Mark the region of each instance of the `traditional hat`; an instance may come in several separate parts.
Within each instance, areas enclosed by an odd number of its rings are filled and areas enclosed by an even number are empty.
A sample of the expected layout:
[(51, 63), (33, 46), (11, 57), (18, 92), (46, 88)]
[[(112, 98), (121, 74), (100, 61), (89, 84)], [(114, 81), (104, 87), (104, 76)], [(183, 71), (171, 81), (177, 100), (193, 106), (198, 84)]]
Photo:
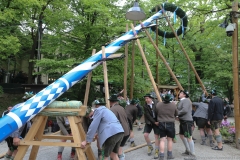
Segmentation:
[(33, 92), (25, 92), (24, 96), (21, 98), (26, 100), (34, 96)]
[(169, 102), (173, 100), (171, 95), (170, 94), (166, 94), (162, 97), (163, 101), (168, 102)]
[(101, 98), (94, 101), (95, 106), (96, 105), (105, 105), (106, 104), (103, 98)]
[(122, 99), (120, 100), (119, 101), (119, 105), (123, 107), (124, 108), (125, 108), (127, 104), (126, 100)]
[(134, 104), (133, 105), (138, 103), (140, 101), (137, 99), (132, 99), (130, 103), (130, 104)]
[(202, 102), (206, 103), (209, 103), (211, 99), (206, 99)]
[(144, 98), (147, 97), (154, 99), (154, 98), (152, 94), (146, 94), (144, 97)]
[(229, 102), (224, 99), (224, 104), (229, 104)]
[(182, 91), (186, 96), (187, 99), (189, 96), (189, 92), (185, 90), (180, 90), (180, 94)]
[(113, 102), (118, 101), (120, 100), (118, 99), (116, 94), (113, 94), (113, 96), (112, 94), (108, 100)]
[(213, 95), (217, 95), (217, 93), (215, 89), (214, 89), (212, 90), (211, 91), (212, 96)]

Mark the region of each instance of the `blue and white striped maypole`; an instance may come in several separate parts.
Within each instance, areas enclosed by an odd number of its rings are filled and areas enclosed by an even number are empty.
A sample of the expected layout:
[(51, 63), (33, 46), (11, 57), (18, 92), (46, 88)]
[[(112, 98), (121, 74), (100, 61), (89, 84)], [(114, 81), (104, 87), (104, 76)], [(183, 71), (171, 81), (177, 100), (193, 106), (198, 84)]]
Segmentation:
[[(60, 96), (76, 83), (82, 79), (91, 71), (98, 66), (102, 62), (100, 62), (93, 66), (91, 65), (102, 59), (102, 51), (99, 51), (94, 55), (89, 58), (80, 64), (48, 86), (44, 89), (39, 92), (34, 96), (25, 102), (20, 105), (5, 116), (0, 119), (0, 142), (6, 138), (13, 132), (19, 128), (28, 121), (30, 120), (40, 112), (57, 98)], [(123, 46), (131, 40), (134, 36), (133, 31), (131, 30), (124, 34), (124, 35), (117, 39), (106, 47), (105, 51), (106, 53), (106, 57), (114, 53)], [(161, 11), (158, 12), (143, 22), (143, 25), (145, 27), (150, 25), (152, 21), (158, 19), (160, 15), (162, 15)], [(136, 32), (139, 33), (142, 27), (141, 24), (135, 27)]]

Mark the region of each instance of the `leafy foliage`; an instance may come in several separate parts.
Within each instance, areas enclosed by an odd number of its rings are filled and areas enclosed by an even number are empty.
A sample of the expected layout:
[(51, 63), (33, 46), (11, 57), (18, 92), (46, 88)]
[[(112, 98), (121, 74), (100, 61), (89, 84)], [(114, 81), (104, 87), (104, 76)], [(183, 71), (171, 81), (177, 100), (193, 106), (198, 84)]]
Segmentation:
[[(33, 69), (37, 67), (43, 68), (37, 74), (43, 73), (61, 76), (75, 66), (79, 64), (92, 55), (92, 49), (100, 50), (102, 46), (109, 43), (121, 35), (126, 29), (126, 23), (133, 23), (124, 17), (126, 10), (132, 6), (132, 2), (128, 1), (122, 6), (118, 6), (118, 0), (20, 0), (13, 1), (6, 0), (1, 2), (0, 26), (1, 30), (0, 43), (1, 64), (6, 65), (6, 60), (9, 56), (16, 60), (21, 59), (29, 59), (28, 74), (31, 79)], [(224, 29), (217, 26), (224, 20), (226, 16), (231, 10), (232, 2), (228, 0), (203, 0), (199, 1), (181, 0), (176, 1), (171, 0), (167, 1), (179, 7), (187, 14), (188, 20), (188, 27), (184, 33), (184, 37), (178, 36), (192, 62), (202, 81), (207, 89), (217, 89), (221, 96), (227, 96), (231, 102), (233, 98), (232, 73), (232, 55), (231, 38), (227, 37)], [(166, 43), (164, 46), (164, 38), (159, 36), (157, 38), (154, 32), (148, 30), (154, 40), (158, 39), (158, 46), (165, 58), (171, 68), (184, 88), (190, 91), (191, 98), (195, 98), (201, 95), (202, 90), (194, 74), (189, 66), (183, 51), (175, 38), (165, 39)], [(136, 44), (129, 43), (128, 68), (128, 94), (129, 92), (131, 75), (132, 47), (135, 46), (134, 62), (135, 66), (134, 71), (134, 97), (141, 97), (147, 92), (151, 92), (153, 88), (138, 48)], [(169, 85), (177, 84), (173, 80), (160, 58), (157, 58), (155, 49), (147, 38), (139, 39), (145, 50), (145, 54), (154, 77), (159, 73), (160, 84)], [(114, 82), (113, 88), (110, 92), (119, 92), (123, 87), (124, 59), (107, 62), (109, 79), (110, 82)], [(156, 0), (150, 0), (148, 1), (139, 1), (140, 7), (144, 9), (148, 17), (154, 13), (147, 11), (163, 3)], [(77, 98), (83, 97), (84, 87), (78, 84), (68, 92)], [(101, 65), (93, 70), (93, 74), (92, 83), (103, 79), (103, 71)], [(165, 17), (158, 20), (159, 28), (165, 31), (172, 32), (169, 26), (166, 22)], [(171, 13), (167, 13), (170, 17), (170, 22), (176, 31), (180, 26), (181, 20), (178, 16), (176, 25), (173, 22), (173, 18)], [(93, 90), (99, 97), (99, 93), (94, 86)], [(39, 61), (38, 57), (39, 53), (44, 56)], [(124, 47), (117, 52), (124, 53)], [(143, 31), (140, 35), (146, 35)]]

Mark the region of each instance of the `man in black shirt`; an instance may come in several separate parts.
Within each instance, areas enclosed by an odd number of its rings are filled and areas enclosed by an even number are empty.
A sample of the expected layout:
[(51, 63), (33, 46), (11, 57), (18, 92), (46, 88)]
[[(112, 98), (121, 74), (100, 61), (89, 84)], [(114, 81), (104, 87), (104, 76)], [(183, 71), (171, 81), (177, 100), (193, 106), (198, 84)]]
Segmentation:
[(212, 98), (209, 103), (208, 114), (208, 124), (212, 126), (214, 133), (215, 131), (215, 138), (218, 144), (218, 145), (212, 148), (214, 150), (223, 150), (222, 141), (222, 137), (220, 131), (219, 132), (220, 125), (223, 119), (224, 105), (223, 100), (215, 95), (217, 95), (216, 89), (211, 91)]

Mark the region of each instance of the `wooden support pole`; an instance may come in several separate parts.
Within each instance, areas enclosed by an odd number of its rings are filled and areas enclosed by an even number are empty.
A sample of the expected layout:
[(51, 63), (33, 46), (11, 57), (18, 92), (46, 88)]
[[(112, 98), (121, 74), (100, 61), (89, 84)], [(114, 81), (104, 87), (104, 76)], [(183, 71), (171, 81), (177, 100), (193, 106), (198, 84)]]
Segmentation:
[(133, 24), (131, 24), (132, 32), (133, 30), (135, 37), (138, 39), (136, 40), (141, 54), (146, 67), (147, 71), (153, 87), (157, 97), (158, 101), (160, 101), (161, 103), (162, 100), (160, 96), (159, 92), (153, 77), (148, 63), (146, 58), (142, 47), (140, 43), (140, 40), (139, 40), (135, 30)]
[[(90, 87), (92, 75), (92, 71), (90, 72), (89, 72), (87, 81), (86, 86), (85, 94), (84, 101), (84, 105), (87, 106), (89, 94)], [(93, 49), (92, 54), (93, 56), (96, 52), (96, 49)]]
[[(123, 96), (126, 101), (127, 99), (127, 79), (128, 65), (128, 43), (126, 43), (125, 46), (125, 52), (124, 67), (124, 85)], [(128, 24), (126, 24), (126, 32), (128, 32)]]
[(130, 99), (133, 99), (134, 85), (134, 70), (135, 56), (135, 40), (133, 40), (132, 43), (132, 51), (131, 66), (131, 78), (130, 93)]
[[(233, 16), (235, 15), (233, 13), (232, 17), (232, 21), (236, 24), (236, 27), (233, 33), (232, 40), (232, 48), (233, 56), (232, 54), (233, 68), (233, 82), (234, 100), (234, 109), (235, 127), (235, 142), (236, 146), (239, 150), (240, 146), (239, 145), (240, 131), (240, 114), (239, 97), (239, 69), (238, 50), (238, 18)], [(233, 2), (232, 9), (233, 12), (238, 12), (238, 0), (234, 1), (236, 2)]]
[[(157, 52), (160, 57), (164, 63), (165, 65), (172, 77), (174, 79), (178, 86), (180, 90), (183, 90), (183, 88), (178, 80), (172, 70), (169, 66), (166, 60), (156, 44), (154, 42), (149, 33), (145, 28), (144, 30), (147, 36), (153, 45)], [(143, 23), (141, 22), (140, 22), (141, 24)]]
[[(159, 80), (159, 57), (157, 49), (156, 52), (156, 78), (155, 78), (157, 86), (158, 85), (160, 85)], [(156, 38), (155, 43), (156, 41), (156, 45), (158, 48), (158, 19), (156, 19), (156, 31), (155, 35), (156, 33)], [(158, 12), (158, 8), (157, 5), (155, 9), (156, 13)]]
[[(104, 80), (105, 95), (105, 97), (106, 107), (109, 108), (110, 108), (110, 103), (108, 99), (109, 99), (109, 90), (108, 81), (107, 66), (106, 61), (103, 61), (103, 66)], [(102, 46), (102, 58), (106, 58), (105, 50), (105, 46)]]
[(177, 40), (184, 54), (187, 59), (188, 62), (196, 77), (203, 91), (205, 92), (206, 96), (208, 96), (208, 94), (203, 83), (202, 82), (196, 70), (189, 57), (179, 38), (170, 22), (168, 17), (163, 9), (161, 5), (159, 5), (160, 8), (163, 12), (163, 14), (168, 23), (168, 25), (169, 25)]

